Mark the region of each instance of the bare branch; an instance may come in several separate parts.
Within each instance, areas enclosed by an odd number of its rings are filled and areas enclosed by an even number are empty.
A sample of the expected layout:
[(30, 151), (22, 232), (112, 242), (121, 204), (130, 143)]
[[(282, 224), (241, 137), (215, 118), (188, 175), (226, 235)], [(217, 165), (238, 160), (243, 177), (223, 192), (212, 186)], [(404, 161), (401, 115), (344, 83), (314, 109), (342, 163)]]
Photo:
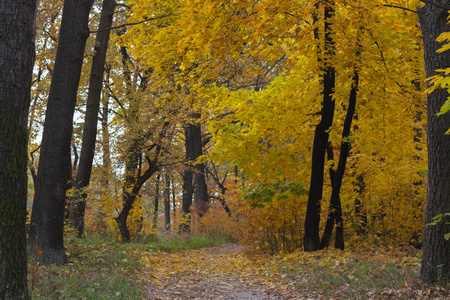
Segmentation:
[(96, 33), (109, 30), (121, 28), (128, 26), (131, 26), (136, 25), (150, 21), (154, 21), (155, 20), (164, 18), (173, 14), (169, 14), (167, 15), (163, 15), (158, 17), (150, 18), (135, 22), (130, 23), (126, 23), (116, 26), (99, 30), (91, 31), (89, 32), (92, 33)]

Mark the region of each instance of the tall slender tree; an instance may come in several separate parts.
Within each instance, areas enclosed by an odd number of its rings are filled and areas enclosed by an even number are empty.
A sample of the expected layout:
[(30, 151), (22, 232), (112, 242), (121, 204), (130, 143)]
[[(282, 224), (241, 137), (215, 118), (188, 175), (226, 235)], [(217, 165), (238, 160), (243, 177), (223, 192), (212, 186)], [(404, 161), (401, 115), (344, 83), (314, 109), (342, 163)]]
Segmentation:
[(304, 248), (305, 251), (313, 251), (321, 249), (319, 231), (321, 204), (323, 193), (324, 176), (325, 156), (329, 141), (329, 130), (332, 124), (334, 116), (335, 104), (333, 97), (335, 86), (335, 70), (332, 64), (332, 56), (334, 56), (334, 42), (331, 33), (331, 24), (334, 13), (334, 0), (327, 0), (325, 3), (325, 24), (324, 28), (325, 34), (325, 57), (322, 63), (324, 64), (323, 69), (324, 73), (322, 78), (323, 84), (323, 99), (321, 115), (321, 120), (316, 127), (315, 131), (313, 147), (310, 187), (305, 221)]
[(170, 231), (170, 224), (171, 220), (170, 213), (171, 213), (170, 208), (170, 176), (167, 172), (165, 175), (165, 180), (164, 199), (165, 221), (165, 229), (166, 231)]
[(70, 206), (70, 220), (77, 232), (78, 237), (83, 236), (84, 230), (84, 219), (87, 195), (83, 189), (88, 186), (90, 180), (96, 142), (98, 118), (105, 66), (106, 55), (115, 6), (115, 0), (104, 0), (101, 13), (99, 27), (97, 33), (91, 70), (88, 94), (86, 105), (85, 121), (83, 131), (82, 145), (79, 165), (74, 183), (74, 191)]
[(0, 299), (29, 299), (27, 283), (26, 221), (27, 183), (27, 169), (28, 113), (30, 102), (30, 95), (34, 54), (35, 27), (36, 9), (37, 5), (36, 0), (20, 0), (14, 1), (0, 0), (0, 65), (2, 69), (0, 75), (0, 208)]
[[(427, 135), (428, 159), (428, 179), (427, 202), (425, 216), (425, 224), (429, 224), (436, 215), (450, 212), (450, 137), (445, 134), (450, 126), (450, 114), (436, 116), (449, 96), (448, 92), (443, 89), (437, 89), (427, 95), (427, 112), (428, 116)], [(423, 37), (425, 69), (428, 78), (437, 74), (436, 70), (450, 68), (450, 52), (436, 53), (442, 47), (442, 43), (436, 42), (436, 38), (442, 33), (450, 31), (450, 27), (447, 23), (450, 7), (445, 0), (438, 0), (433, 3), (428, 3), (422, 8), (418, 8), (419, 19)], [(423, 245), (422, 264), (420, 276), (424, 282), (433, 283), (440, 281), (450, 282), (450, 240), (444, 240), (444, 234), (450, 231), (449, 225), (442, 222), (434, 226), (425, 225)]]
[(86, 42), (89, 33), (88, 22), (93, 0), (65, 0), (64, 5), (56, 57), (48, 101), (41, 147), (40, 158), (35, 189), (35, 195), (33, 204), (28, 246), (30, 255), (36, 257), (38, 261), (47, 264), (64, 264), (66, 260), (63, 238), (65, 198), (67, 186), (67, 172), (70, 162), (70, 149), (73, 127), (73, 118)]

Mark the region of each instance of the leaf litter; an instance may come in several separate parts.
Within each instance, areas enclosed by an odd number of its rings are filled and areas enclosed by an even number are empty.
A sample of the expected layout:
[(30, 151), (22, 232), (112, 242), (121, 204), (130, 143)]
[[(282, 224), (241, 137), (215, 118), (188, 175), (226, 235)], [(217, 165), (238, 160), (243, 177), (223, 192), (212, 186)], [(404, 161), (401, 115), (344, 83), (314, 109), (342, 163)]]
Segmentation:
[(325, 250), (312, 253), (297, 252), (272, 256), (248, 254), (241, 245), (224, 245), (219, 247), (212, 247), (168, 253), (164, 252), (147, 252), (144, 258), (144, 265), (141, 271), (141, 278), (145, 292), (149, 295), (149, 299), (311, 299), (450, 299), (450, 290), (441, 287), (426, 286), (417, 279), (421, 252), (411, 254), (394, 251), (387, 252), (372, 250), (355, 252), (349, 251)]

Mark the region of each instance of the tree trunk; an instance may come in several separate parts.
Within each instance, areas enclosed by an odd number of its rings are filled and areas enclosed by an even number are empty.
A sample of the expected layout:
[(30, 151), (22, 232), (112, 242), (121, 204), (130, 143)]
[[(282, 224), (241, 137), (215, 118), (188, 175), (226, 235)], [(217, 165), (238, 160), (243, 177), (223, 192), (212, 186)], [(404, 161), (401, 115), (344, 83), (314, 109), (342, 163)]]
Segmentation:
[(64, 264), (66, 260), (63, 241), (65, 196), (67, 184), (67, 165), (70, 153), (70, 144), (73, 128), (73, 118), (86, 41), (89, 34), (88, 22), (93, 0), (65, 0), (58, 45), (46, 113), (35, 192), (33, 205), (29, 238), (29, 255), (34, 256), (39, 261), (45, 264)]
[(153, 229), (156, 229), (157, 227), (157, 222), (159, 207), (160, 189), (160, 175), (159, 173), (156, 177), (155, 188), (154, 206), (153, 219)]
[[(425, 224), (429, 224), (436, 215), (450, 212), (450, 137), (444, 133), (450, 128), (450, 113), (439, 116), (436, 115), (449, 96), (448, 92), (440, 88), (427, 95), (427, 112), (428, 116), (427, 135), (428, 159), (428, 179), (427, 202), (425, 216)], [(423, 246), (422, 265), (420, 276), (425, 283), (445, 283), (450, 281), (450, 240), (444, 240), (444, 234), (450, 231), (450, 226), (442, 222), (434, 226), (425, 225)], [(450, 31), (447, 21), (448, 15), (447, 11), (433, 4), (426, 4), (423, 8), (418, 8), (419, 19), (423, 37), (425, 69), (428, 78), (436, 74), (435, 70), (450, 68), (450, 52), (448, 51), (439, 54), (435, 52), (443, 45), (434, 41), (441, 33)], [(436, 3), (447, 5), (447, 1), (440, 0)]]
[(27, 166), (28, 162), (27, 151), (28, 132), (27, 128), (32, 74), (34, 59), (35, 24), (37, 2), (33, 1), (18, 0), (14, 1), (0, 0), (0, 63), (2, 69), (0, 76), (0, 216), (0, 299), (29, 299), (27, 284), (27, 253), (26, 242)]
[(174, 220), (176, 216), (176, 194), (174, 176), (172, 179), (172, 201), (173, 205), (172, 203), (173, 214)]
[(94, 55), (91, 68), (90, 80), (86, 106), (85, 121), (83, 130), (82, 145), (80, 157), (80, 162), (76, 176), (73, 195), (71, 199), (70, 212), (70, 221), (72, 225), (76, 230), (78, 237), (82, 237), (84, 233), (84, 220), (87, 195), (83, 189), (88, 186), (90, 180), (97, 133), (97, 127), (99, 108), (103, 83), (106, 55), (111, 27), (114, 13), (115, 4), (115, 0), (103, 0), (103, 4), (100, 19), (99, 27), (95, 42)]
[(193, 160), (195, 153), (193, 143), (192, 144), (193, 138), (192, 139), (193, 132), (193, 125), (188, 125), (185, 131), (185, 144), (186, 160), (188, 165), (183, 173), (182, 212), (179, 228), (179, 233), (185, 233), (190, 231), (191, 209), (193, 192), (193, 172), (190, 164)]
[(131, 241), (131, 237), (129, 229), (128, 230), (127, 220), (130, 212), (142, 186), (158, 169), (156, 165), (156, 159), (152, 161), (148, 158), (149, 164), (148, 169), (140, 176), (136, 177), (135, 173), (130, 171), (133, 169), (133, 160), (136, 155), (130, 155), (127, 160), (127, 164), (131, 164), (126, 168), (131, 172), (127, 172), (126, 177), (126, 181), (123, 187), (123, 194), (122, 198), (123, 206), (121, 211), (116, 219), (118, 225), (122, 240), (122, 242), (127, 243)]
[[(205, 174), (205, 167), (204, 163), (196, 163), (195, 166), (194, 187), (195, 185), (194, 196), (194, 201), (196, 209), (200, 217), (201, 217), (207, 212), (209, 203), (208, 193)], [(194, 124), (192, 130), (192, 143), (194, 147), (194, 160), (198, 159), (199, 157), (203, 155), (203, 147), (201, 125), (199, 124)], [(200, 119), (200, 115), (195, 113), (193, 118)]]
[(321, 249), (319, 231), (321, 204), (323, 193), (324, 173), (325, 155), (329, 137), (329, 130), (332, 124), (334, 115), (335, 102), (332, 98), (335, 86), (335, 68), (330, 64), (331, 59), (334, 54), (334, 43), (331, 36), (331, 19), (334, 14), (334, 1), (328, 0), (325, 3), (325, 49), (324, 68), (325, 72), (323, 76), (323, 90), (322, 117), (320, 123), (316, 126), (313, 146), (311, 179), (305, 221), (304, 246), (304, 251), (315, 251)]
[(165, 218), (165, 229), (166, 231), (170, 231), (170, 223), (171, 219), (170, 212), (171, 214), (170, 205), (170, 178), (169, 174), (166, 174), (165, 177), (165, 182), (166, 184), (164, 192), (164, 198)]
[(343, 221), (340, 197), (340, 191), (342, 184), (343, 177), (345, 172), (347, 160), (350, 150), (350, 143), (348, 140), (356, 107), (356, 99), (359, 83), (359, 76), (357, 70), (354, 73), (352, 86), (349, 99), (349, 104), (347, 110), (346, 117), (344, 121), (341, 146), (339, 160), (337, 169), (332, 179), (332, 193), (330, 203), (329, 212), (323, 236), (321, 242), (321, 248), (328, 247), (331, 239), (331, 236), (334, 225), (336, 222), (336, 231), (335, 248), (343, 250), (344, 248), (344, 240)]

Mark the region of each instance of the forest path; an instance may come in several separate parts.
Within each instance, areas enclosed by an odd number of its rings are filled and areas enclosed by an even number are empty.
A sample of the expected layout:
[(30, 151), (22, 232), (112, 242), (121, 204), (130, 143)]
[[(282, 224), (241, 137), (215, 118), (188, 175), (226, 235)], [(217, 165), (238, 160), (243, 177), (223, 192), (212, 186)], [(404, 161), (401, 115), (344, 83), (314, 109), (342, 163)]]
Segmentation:
[(294, 281), (285, 275), (274, 270), (267, 270), (263, 261), (245, 255), (242, 247), (238, 245), (225, 245), (218, 247), (211, 247), (198, 250), (187, 250), (170, 253), (150, 253), (144, 258), (145, 264), (141, 277), (145, 284), (145, 289), (149, 295), (149, 299), (279, 299), (303, 299), (295, 294)]

